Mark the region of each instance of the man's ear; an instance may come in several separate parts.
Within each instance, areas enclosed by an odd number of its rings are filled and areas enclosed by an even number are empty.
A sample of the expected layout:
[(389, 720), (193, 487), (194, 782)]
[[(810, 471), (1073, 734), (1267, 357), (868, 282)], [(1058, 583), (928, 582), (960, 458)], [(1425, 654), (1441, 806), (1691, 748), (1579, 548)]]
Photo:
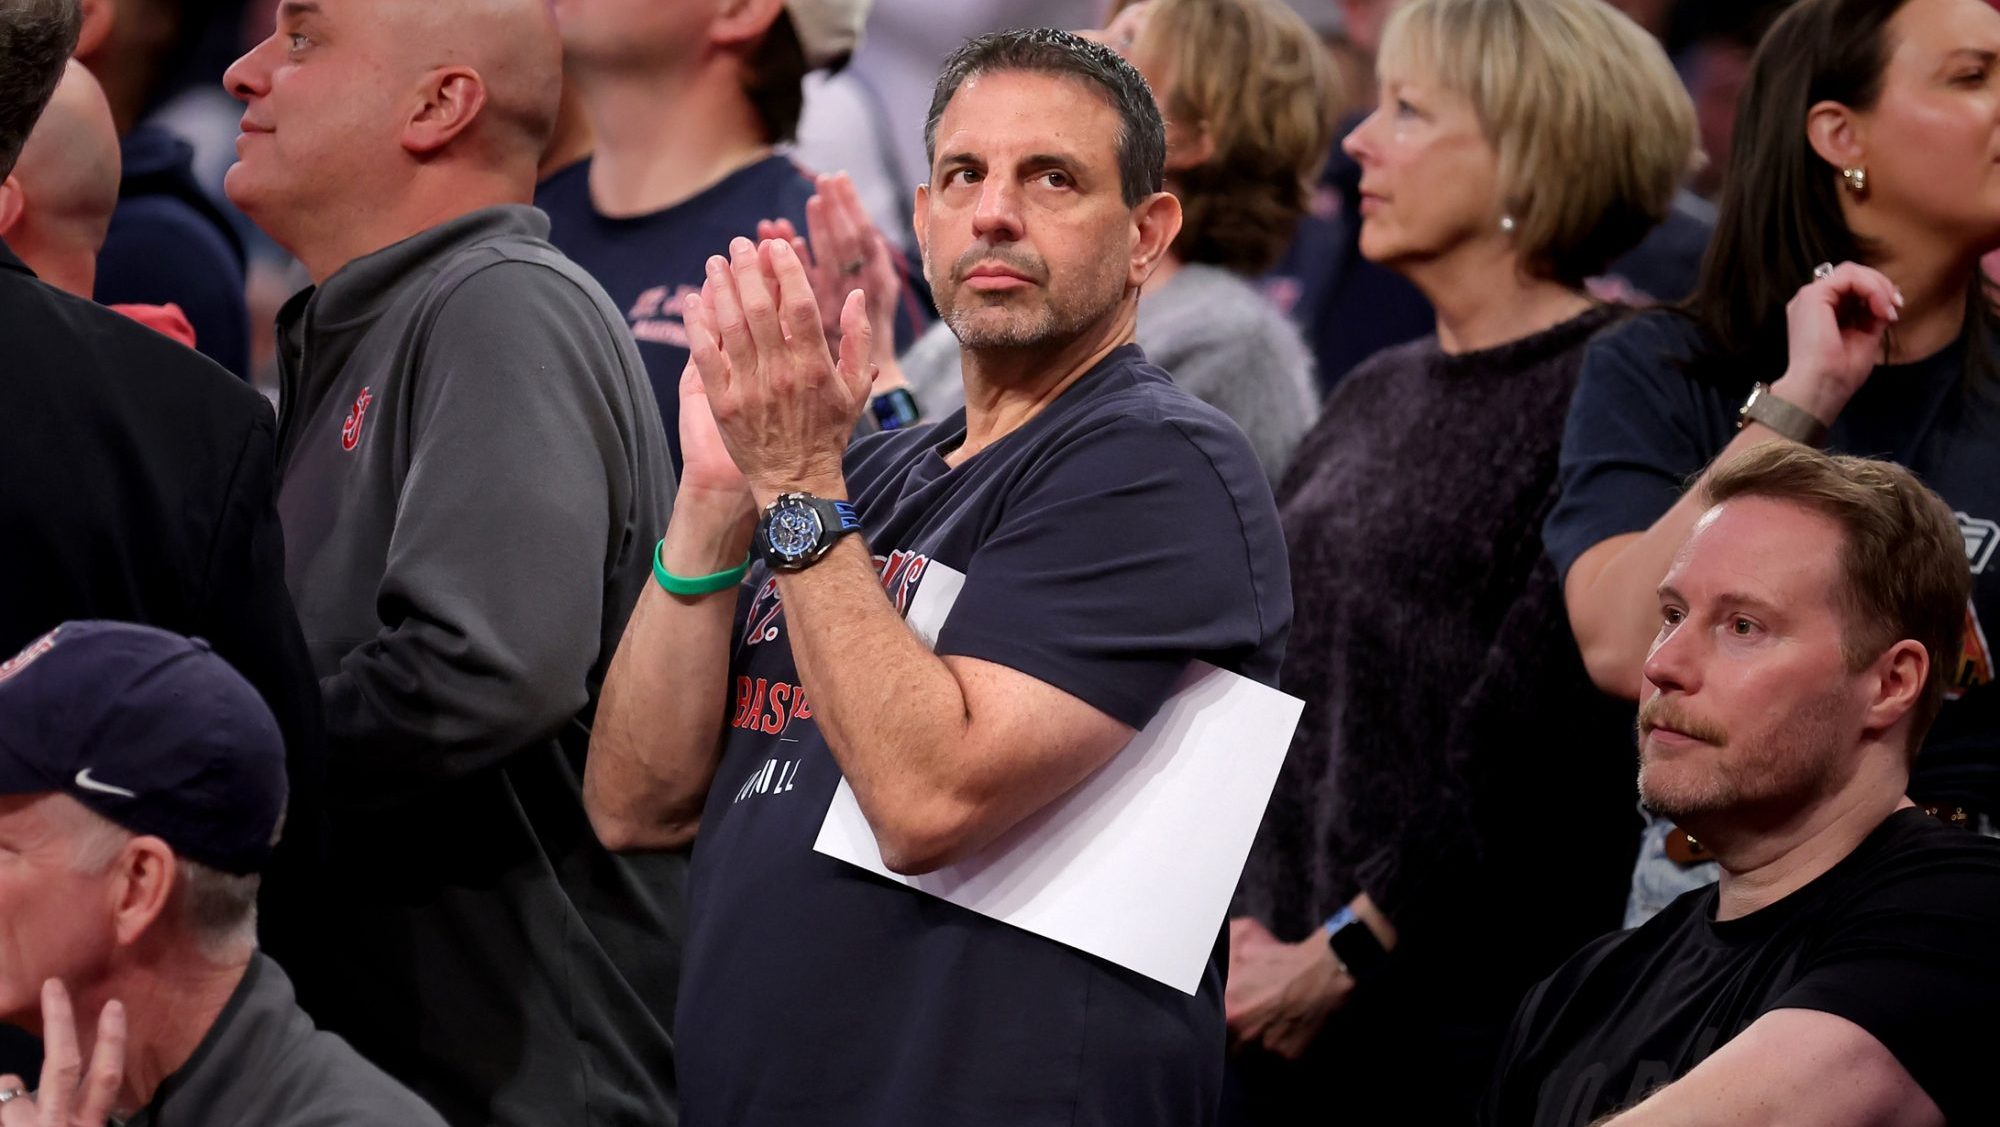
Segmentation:
[(1911, 713), (1922, 699), (1931, 667), (1931, 663), (1922, 644), (1905, 638), (1888, 649), (1873, 665), (1868, 707), (1864, 717), (1865, 730), (1872, 733), (1886, 731)]
[(157, 837), (139, 834), (126, 843), (113, 863), (113, 919), (117, 941), (122, 946), (130, 946), (148, 931), (164, 912), (172, 896), (178, 873), (178, 861), (170, 847)]
[(736, 49), (746, 49), (758, 43), (768, 32), (783, 9), (783, 0), (723, 0), (722, 6), (709, 30), (710, 41), (719, 46)]
[(1806, 126), (1808, 139), (1815, 152), (1835, 170), (1865, 166), (1866, 147), (1865, 124), (1858, 120), (1850, 108), (1838, 102), (1827, 100), (1815, 104), (1809, 109)]
[(463, 65), (438, 68), (427, 76), (419, 92), (420, 102), (405, 127), (402, 138), (403, 147), (413, 155), (425, 156), (441, 150), (472, 124), (487, 103), (487, 94), (482, 77), (474, 70)]
[(1139, 204), (1132, 213), (1136, 235), (1128, 275), (1128, 285), (1135, 288), (1143, 285), (1168, 251), (1181, 230), (1183, 217), (1180, 201), (1171, 193), (1162, 191), (1154, 194)]
[(88, 60), (101, 48), (109, 37), (116, 14), (115, 0), (82, 0), (80, 33), (74, 55), (78, 60)]
[(14, 232), (26, 210), (26, 193), (16, 175), (9, 174), (4, 180), (0, 180), (0, 240)]

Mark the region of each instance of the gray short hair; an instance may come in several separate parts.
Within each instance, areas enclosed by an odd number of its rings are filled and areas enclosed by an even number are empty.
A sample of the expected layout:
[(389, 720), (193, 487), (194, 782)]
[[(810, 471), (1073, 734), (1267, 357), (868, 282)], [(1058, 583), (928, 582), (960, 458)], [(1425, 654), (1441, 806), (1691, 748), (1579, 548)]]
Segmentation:
[(182, 925), (210, 957), (219, 958), (256, 945), (257, 900), (261, 884), (261, 874), (231, 874), (180, 857), (181, 880), (177, 893)]
[(0, 0), (0, 179), (10, 174), (33, 128), (62, 77), (66, 63), (76, 46), (81, 26), (80, 0)]
[(1130, 208), (1163, 188), (1166, 143), (1163, 119), (1150, 86), (1134, 67), (1111, 48), (1056, 29), (1042, 28), (998, 32), (979, 36), (962, 45), (946, 62), (938, 78), (925, 128), (926, 162), (936, 165), (936, 133), (944, 111), (965, 81), (986, 73), (1023, 71), (1070, 78), (1095, 87), (1118, 113), (1122, 123), (1116, 145), (1123, 197)]
[[(176, 855), (179, 877), (168, 910), (177, 913), (178, 924), (209, 958), (222, 959), (256, 944), (256, 904), (261, 882), (260, 874), (241, 875), (224, 872)], [(71, 865), (78, 873), (97, 874), (108, 868), (135, 834), (66, 796), (60, 796), (71, 821)]]

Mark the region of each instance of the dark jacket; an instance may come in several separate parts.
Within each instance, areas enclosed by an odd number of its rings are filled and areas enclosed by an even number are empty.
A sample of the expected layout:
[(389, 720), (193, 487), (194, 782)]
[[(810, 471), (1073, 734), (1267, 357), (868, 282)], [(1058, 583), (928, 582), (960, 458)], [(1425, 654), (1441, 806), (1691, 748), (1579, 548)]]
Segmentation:
[(284, 579), (284, 547), (275, 507), (275, 423), (271, 407), (259, 394), (201, 355), (107, 309), (48, 286), (0, 245), (0, 456), (0, 659), (66, 619), (129, 620), (205, 638), (257, 688), (271, 708), (286, 739), (292, 790), (285, 841), (268, 875), (263, 911), (266, 943), (281, 958), (296, 947), (299, 926), (288, 894), (299, 890), (319, 843), (322, 760), (319, 702), (301, 631)]
[(187, 1062), (161, 1083), (150, 1102), (125, 1127), (444, 1127), (442, 1119), (410, 1091), (373, 1066), (337, 1036), (318, 1030), (297, 1004), (290, 981), (278, 965), (262, 954), (255, 954), (231, 998)]
[(477, 210), (354, 261), (290, 302), (279, 316), (279, 357), (284, 386), (279, 509), (292, 550), (288, 569), (326, 706), (333, 810), (331, 899), (344, 908), (328, 925), (325, 1008), (308, 992), (308, 969), (289, 965), (313, 1014), (459, 1124), (661, 1127), (673, 1123), (674, 1067), (668, 1030), (678, 969), (683, 855), (612, 856), (599, 845), (585, 820), (579, 781), (595, 696), (668, 519), (674, 482), (658, 411), (628, 328), (597, 283), (545, 241), (547, 219), (529, 207)]

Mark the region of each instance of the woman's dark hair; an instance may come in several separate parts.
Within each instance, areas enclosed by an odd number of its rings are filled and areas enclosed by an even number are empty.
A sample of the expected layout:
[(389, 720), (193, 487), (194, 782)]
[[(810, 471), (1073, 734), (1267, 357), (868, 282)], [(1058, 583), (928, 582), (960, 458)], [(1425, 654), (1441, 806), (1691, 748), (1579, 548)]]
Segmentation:
[[(1872, 262), (1880, 257), (1848, 228), (1839, 202), (1839, 174), (1811, 147), (1806, 130), (1807, 112), (1816, 102), (1833, 101), (1864, 112), (1877, 102), (1892, 46), (1888, 24), (1908, 0), (1799, 0), (1770, 27), (1754, 54), (1749, 80), (1739, 100), (1727, 178), (1719, 206), (1718, 219), (1695, 292), (1683, 307), (1705, 328), (1722, 374), (1734, 383), (1773, 378), (1784, 366), (1786, 345), (1785, 306), (1821, 262)], [(1976, 271), (1968, 289), (1964, 339), (1968, 378), (1985, 384), (1997, 374), (1987, 346), (1995, 337), (1994, 300), (1982, 271)]]

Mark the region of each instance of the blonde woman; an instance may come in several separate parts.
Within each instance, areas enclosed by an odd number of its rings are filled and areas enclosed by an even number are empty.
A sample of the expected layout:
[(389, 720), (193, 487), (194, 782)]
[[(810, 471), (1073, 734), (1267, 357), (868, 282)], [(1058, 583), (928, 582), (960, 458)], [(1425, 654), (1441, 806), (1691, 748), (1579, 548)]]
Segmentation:
[[(1182, 231), (1148, 283), (1139, 308), (1137, 339), (1150, 361), (1168, 371), (1179, 385), (1229, 415), (1242, 428), (1274, 483), (1318, 410), (1310, 356), (1297, 331), (1248, 281), (1278, 261), (1308, 203), (1311, 185), (1334, 136), (1338, 85), (1332, 63), (1307, 24), (1279, 0), (1130, 0), (1119, 5), (1109, 26), (1096, 36), (1128, 57), (1147, 79), (1168, 123), (1167, 186), (1182, 202)], [(958, 342), (942, 323), (921, 338), (901, 360), (901, 369), (929, 417), (943, 418), (963, 402)]]
[(1244, 879), (1232, 947), (1227, 1007), (1250, 1121), (1277, 1121), (1286, 1107), (1322, 1107), (1329, 1122), (1468, 1123), (1504, 1024), (1525, 988), (1588, 937), (1617, 925), (1630, 846), (1630, 761), (1603, 755), (1607, 741), (1630, 740), (1629, 716), (1594, 691), (1564, 625), (1561, 594), (1538, 533), (1555, 495), (1559, 437), (1586, 341), (1622, 314), (1589, 298), (1582, 285), (1662, 219), (1695, 151), (1692, 107), (1657, 43), (1601, 0), (1411, 0), (1391, 17), (1378, 63), (1379, 106), (1344, 144), (1362, 166), (1361, 252), (1413, 281), (1437, 311), (1434, 336), (1377, 354), (1339, 383), (1278, 493), (1294, 573), (1295, 613), (1284, 684), (1307, 708)]

